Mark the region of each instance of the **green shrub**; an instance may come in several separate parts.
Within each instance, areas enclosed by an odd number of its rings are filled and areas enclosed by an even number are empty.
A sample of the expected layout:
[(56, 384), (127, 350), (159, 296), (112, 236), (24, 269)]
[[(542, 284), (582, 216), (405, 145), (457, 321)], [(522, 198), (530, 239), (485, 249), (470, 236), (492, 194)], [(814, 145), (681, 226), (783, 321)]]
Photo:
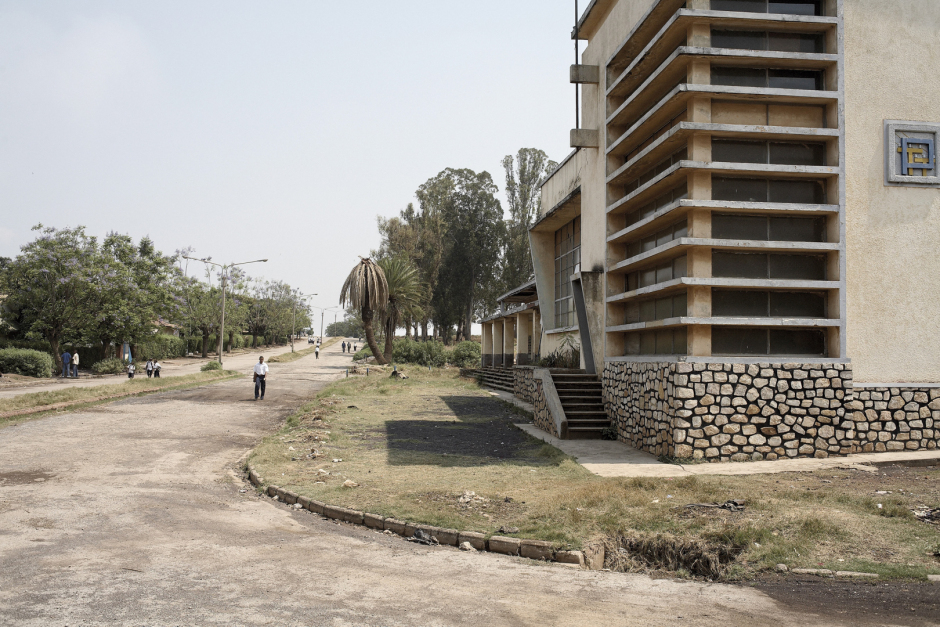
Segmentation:
[(481, 346), (478, 342), (465, 341), (460, 343), (454, 348), (452, 357), (447, 361), (453, 365), (462, 368), (471, 368), (479, 366), (481, 362)]
[(52, 357), (48, 353), (36, 350), (19, 348), (0, 349), (0, 372), (24, 375), (34, 377), (52, 377), (54, 364)]
[(211, 361), (201, 366), (201, 371), (205, 372), (208, 371), (213, 371), (222, 370), (222, 364), (217, 361)]
[(114, 357), (101, 360), (92, 365), (92, 371), (97, 374), (119, 374), (125, 371), (125, 364), (123, 360)]
[(145, 362), (151, 359), (163, 360), (178, 357), (182, 357), (186, 355), (187, 347), (187, 342), (181, 338), (164, 334), (155, 334), (145, 342), (138, 344), (135, 359), (141, 362)]
[(371, 349), (367, 346), (365, 346), (352, 356), (354, 360), (364, 359), (372, 356)]

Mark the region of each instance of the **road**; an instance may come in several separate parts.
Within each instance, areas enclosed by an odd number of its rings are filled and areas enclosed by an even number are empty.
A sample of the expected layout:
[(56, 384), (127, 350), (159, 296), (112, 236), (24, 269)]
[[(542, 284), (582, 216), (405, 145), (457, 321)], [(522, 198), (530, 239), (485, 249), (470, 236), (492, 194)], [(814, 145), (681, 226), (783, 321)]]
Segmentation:
[[(103, 385), (119, 384), (128, 381), (126, 375), (93, 377), (82, 371), (81, 377), (65, 379), (60, 376), (41, 382), (30, 382), (26, 384), (11, 384), (0, 386), (0, 400), (30, 393), (56, 391), (74, 387), (95, 387)], [(289, 345), (263, 348), (224, 356), (223, 361), (226, 369), (249, 372), (260, 355), (264, 355), (266, 359), (291, 351)], [(177, 358), (161, 361), (161, 373), (163, 377), (180, 376), (199, 372), (201, 367), (212, 359), (192, 358)], [(311, 347), (306, 340), (297, 340), (294, 349), (298, 351)], [(142, 364), (138, 363), (138, 377), (146, 377)]]
[(157, 394), (23, 423), (0, 430), (0, 625), (59, 627), (81, 625), (325, 625), (334, 626), (711, 625), (725, 627), (752, 625), (800, 626), (841, 624), (839, 620), (785, 610), (769, 597), (748, 588), (587, 571), (490, 554), (470, 554), (443, 547), (422, 547), (376, 532), (323, 520), (304, 511), (292, 511), (250, 491), (238, 475), (240, 461), (263, 436), (277, 428), (294, 405), (342, 373), (350, 358), (333, 345), (317, 360), (312, 356), (271, 368), (267, 401), (254, 403), (249, 377), (195, 389)]

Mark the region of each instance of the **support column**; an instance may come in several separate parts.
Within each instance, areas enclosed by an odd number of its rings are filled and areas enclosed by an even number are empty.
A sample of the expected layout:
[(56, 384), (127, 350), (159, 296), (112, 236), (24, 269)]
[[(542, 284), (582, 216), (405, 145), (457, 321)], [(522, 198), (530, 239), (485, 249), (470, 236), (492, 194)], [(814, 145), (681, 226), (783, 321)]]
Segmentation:
[(503, 351), (504, 321), (501, 319), (493, 321), (493, 344), (492, 367), (502, 367), (503, 357), (502, 353)]
[(485, 322), (482, 326), (482, 339), (481, 343), (482, 367), (492, 366), (493, 355), (493, 322)]
[(504, 367), (511, 367), (514, 363), (515, 328), (515, 319), (511, 317), (504, 319), (503, 350), (503, 363)]
[(540, 355), (540, 346), (542, 335), (542, 327), (541, 323), (540, 310), (533, 310), (532, 317), (533, 315), (533, 345), (532, 349), (533, 357)]
[(532, 316), (528, 311), (517, 315), (518, 324), (517, 343), (517, 358), (516, 363), (520, 365), (527, 365), (531, 363), (531, 354), (530, 347), (532, 344)]

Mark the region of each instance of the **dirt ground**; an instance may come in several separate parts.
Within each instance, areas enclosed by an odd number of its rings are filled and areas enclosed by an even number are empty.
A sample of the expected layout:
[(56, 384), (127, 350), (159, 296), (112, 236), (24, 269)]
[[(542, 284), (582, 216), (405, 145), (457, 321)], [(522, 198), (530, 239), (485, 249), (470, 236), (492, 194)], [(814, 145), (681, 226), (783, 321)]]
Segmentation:
[[(487, 554), (463, 553), (451, 548), (415, 546), (395, 537), (332, 522), (276, 504), (250, 490), (238, 473), (245, 455), (307, 396), (341, 373), (348, 361), (335, 347), (316, 361), (309, 357), (271, 369), (267, 401), (254, 403), (248, 377), (199, 389), (162, 393), (0, 429), (0, 625), (35, 626), (116, 625), (311, 625), (349, 626), (450, 625), (782, 625), (866, 625), (864, 612), (839, 614), (841, 599), (833, 597), (831, 606), (808, 607), (800, 598), (777, 597), (754, 588), (588, 571)], [(884, 624), (913, 624), (908, 613)]]

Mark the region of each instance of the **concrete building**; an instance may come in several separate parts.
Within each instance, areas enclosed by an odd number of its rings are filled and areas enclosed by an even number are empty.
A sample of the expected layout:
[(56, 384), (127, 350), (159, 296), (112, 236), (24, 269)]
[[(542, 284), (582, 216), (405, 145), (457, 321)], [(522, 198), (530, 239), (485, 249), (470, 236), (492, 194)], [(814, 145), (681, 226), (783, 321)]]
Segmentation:
[(768, 458), (937, 447), (940, 412), (940, 300), (935, 284), (940, 272), (940, 175), (935, 161), (940, 124), (940, 77), (934, 69), (940, 58), (940, 5), (912, 0), (592, 0), (580, 19), (574, 36), (588, 43), (569, 75), (581, 88), (581, 126), (571, 131), (572, 152), (543, 184), (541, 214), (529, 233), (543, 322), (541, 352), (551, 351), (567, 332), (580, 336), (583, 368), (602, 379), (605, 407), (619, 438), (657, 454), (714, 459)]

